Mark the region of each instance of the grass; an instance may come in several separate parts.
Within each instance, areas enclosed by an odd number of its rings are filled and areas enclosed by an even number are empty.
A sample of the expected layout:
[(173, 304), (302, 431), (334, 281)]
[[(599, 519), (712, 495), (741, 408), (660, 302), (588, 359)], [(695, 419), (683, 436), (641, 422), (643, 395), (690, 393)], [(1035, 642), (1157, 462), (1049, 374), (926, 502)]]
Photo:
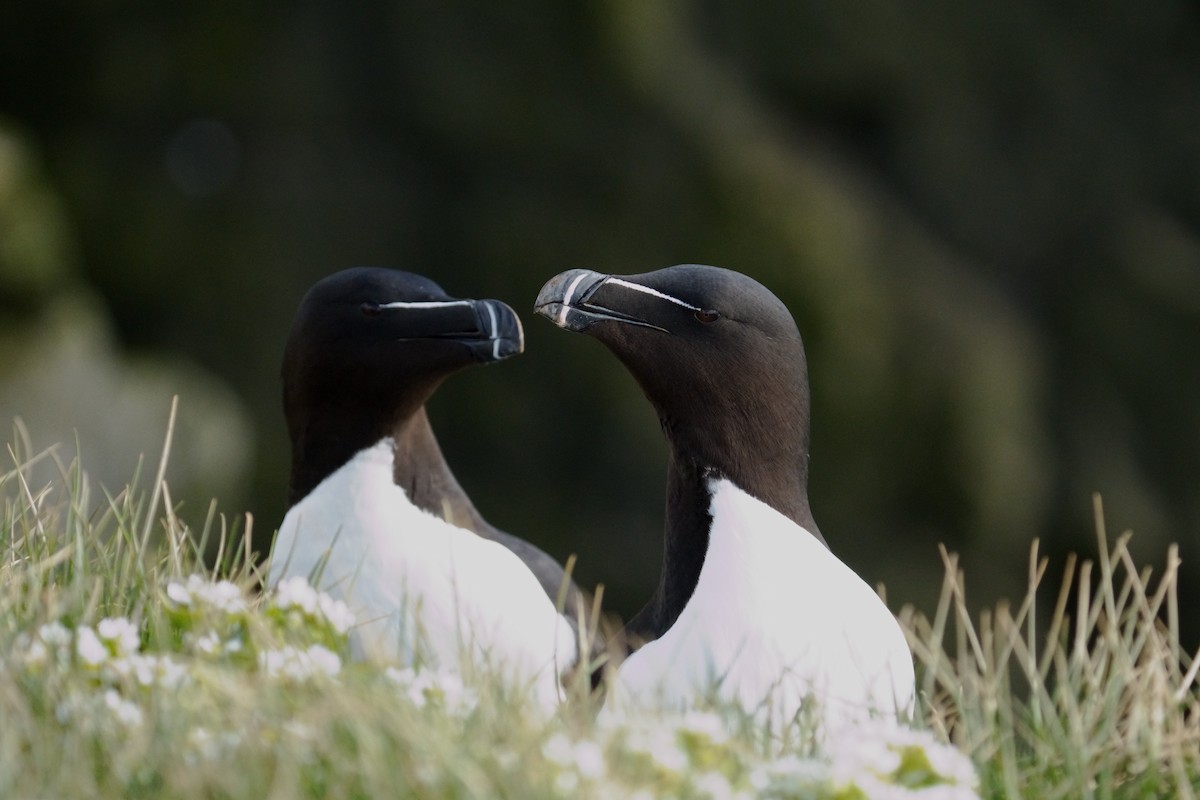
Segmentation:
[(1200, 704), (1195, 683), (1200, 654), (1186, 654), (1179, 641), (1178, 554), (1172, 545), (1160, 576), (1135, 564), (1127, 547), (1130, 533), (1108, 541), (1100, 498), (1094, 498), (1099, 552), (1096, 562), (1069, 557), (1044, 632), (1039, 626), (1039, 591), (1047, 570), (1047, 560), (1038, 556), (1038, 542), (1031, 545), (1028, 591), (1016, 609), (1006, 602), (972, 620), (966, 610), (965, 579), (954, 556), (942, 550), (946, 573), (941, 600), (932, 621), (906, 608), (901, 617), (918, 663), (919, 684), (929, 725), (970, 754), (980, 769), (985, 797), (1195, 797), (1200, 786)]
[[(917, 658), (921, 705), (915, 731), (867, 730), (854, 740), (813, 745), (811, 737), (769, 738), (736, 708), (711, 707), (669, 717), (595, 721), (595, 704), (578, 685), (558, 712), (547, 717), (487, 674), (458, 676), (348, 661), (342, 612), (301, 585), (263, 597), (252, 591), (259, 577), (238, 544), (251, 521), (226, 519), (212, 506), (194, 530), (176, 515), (164, 480), (170, 436), (147, 493), (134, 488), (98, 496), (78, 463), (60, 463), (52, 451), (31, 454), (19, 426), (0, 480), (0, 797), (190, 798), (729, 797), (828, 798), (973, 797), (971, 759), (983, 797), (1072, 798), (1194, 797), (1200, 784), (1200, 720), (1195, 682), (1198, 661), (1179, 646), (1175, 551), (1159, 577), (1134, 565), (1122, 536), (1111, 543), (1100, 525), (1098, 561), (1068, 564), (1059, 590), (1042, 610), (1047, 564), (1032, 546), (1029, 592), (1015, 609), (1004, 604), (973, 619), (966, 611), (964, 580), (953, 555), (945, 553), (946, 577), (941, 602), (932, 620), (908, 608), (900, 614)], [(38, 486), (29, 479), (39, 465), (53, 476)], [(217, 570), (205, 568), (204, 553), (219, 553)]]

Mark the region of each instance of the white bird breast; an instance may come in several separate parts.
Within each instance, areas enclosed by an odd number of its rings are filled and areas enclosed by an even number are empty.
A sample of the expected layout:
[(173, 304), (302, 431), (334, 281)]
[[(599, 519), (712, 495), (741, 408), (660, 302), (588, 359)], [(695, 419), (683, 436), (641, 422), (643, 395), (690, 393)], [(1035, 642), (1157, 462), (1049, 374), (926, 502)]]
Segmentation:
[(827, 731), (873, 716), (894, 717), (911, 712), (915, 687), (912, 655), (896, 619), (868, 585), (804, 529), (725, 479), (710, 481), (712, 525), (709, 545), (696, 589), (675, 624), (662, 636), (630, 656), (620, 668), (613, 703), (618, 707), (656, 705), (685, 706), (711, 692), (775, 720), (793, 720), (802, 708), (813, 708)]
[(552, 703), (558, 696), (558, 674), (575, 660), (574, 631), (557, 612), (528, 567), (503, 546), (448, 523), (416, 507), (393, 479), (394, 442), (388, 438), (360, 452), (289, 510), (280, 529), (272, 556), (269, 586), (291, 575), (310, 577), (319, 571), (318, 588), (346, 601), (360, 623), (350, 634), (356, 656), (411, 664), (415, 661), (461, 672), (483, 666), (536, 682), (539, 699)]

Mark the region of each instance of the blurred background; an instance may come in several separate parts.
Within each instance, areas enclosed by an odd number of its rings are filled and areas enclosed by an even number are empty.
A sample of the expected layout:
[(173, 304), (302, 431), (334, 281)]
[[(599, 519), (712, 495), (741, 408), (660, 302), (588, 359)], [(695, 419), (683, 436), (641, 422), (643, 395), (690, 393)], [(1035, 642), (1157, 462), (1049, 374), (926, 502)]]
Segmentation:
[(431, 275), (452, 295), (503, 298), (525, 316), (528, 351), (518, 359), (454, 377), (429, 408), (451, 467), (489, 520), (561, 556), (578, 552), (580, 581), (605, 584), (610, 607), (629, 615), (649, 596), (659, 565), (665, 455), (656, 420), (631, 379), (596, 341), (563, 333), (531, 312), (543, 280), (570, 266), (629, 274), (689, 261), (730, 267), (757, 277), (788, 303), (807, 342), (813, 390), (812, 504), (831, 547), (871, 583), (886, 582), (891, 604), (934, 605), (942, 575), (937, 542), (962, 553), (970, 593), (978, 604), (1021, 593), (1031, 539), (1041, 538), (1056, 582), (1065, 552), (1096, 553), (1091, 493), (1103, 493), (1110, 533), (1132, 528), (1135, 555), (1160, 571), (1170, 542), (1180, 543), (1191, 609), (1200, 597), (1200, 9), (1186, 1), (968, 4), (938, 0), (707, 2), (174, 3), (51, 1), (6, 4), (0, 18), (0, 421), (21, 417), (37, 446), (79, 447), (92, 478), (115, 490), (131, 478), (141, 451), (156, 461), (172, 393), (182, 395), (170, 480), (183, 517), (199, 526), (212, 496), (227, 513), (253, 512), (260, 550), (282, 518), (288, 457), (278, 375), (283, 343), (300, 296), (316, 278), (352, 265), (392, 266)]

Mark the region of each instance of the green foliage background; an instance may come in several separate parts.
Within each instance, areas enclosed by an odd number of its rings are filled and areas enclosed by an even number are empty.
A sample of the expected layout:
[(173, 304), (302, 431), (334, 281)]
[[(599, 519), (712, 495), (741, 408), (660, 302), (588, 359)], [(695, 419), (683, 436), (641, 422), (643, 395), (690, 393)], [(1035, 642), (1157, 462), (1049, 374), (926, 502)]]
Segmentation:
[[(429, 274), (453, 295), (503, 298), (526, 316), (527, 354), (500, 367), (460, 375), (436, 397), (430, 412), (453, 467), (488, 519), (557, 553), (578, 552), (581, 579), (608, 585), (611, 604), (628, 614), (642, 603), (657, 573), (664, 455), (655, 420), (630, 379), (594, 342), (561, 333), (529, 313), (540, 283), (568, 266), (630, 274), (686, 261), (724, 265), (759, 277), (791, 306), (809, 349), (814, 395), (813, 506), (831, 547), (870, 581), (886, 581), (891, 601), (933, 606), (941, 574), (935, 542), (960, 550), (976, 601), (1019, 592), (1030, 537), (1043, 537), (1050, 553), (1091, 549), (1091, 491), (1103, 492), (1112, 528), (1134, 527), (1134, 553), (1158, 564), (1169, 540), (1182, 544), (1184, 607), (1200, 570), (1200, 11), (1184, 1), (972, 4), (894, 0), (771, 2), (260, 3), (170, 4), (84, 1), (5, 4), (0, 23), (0, 227), (0, 417), (29, 416), (59, 394), (96, 410), (61, 422), (103, 431), (121, 406), (129, 429), (161, 435), (161, 424), (124, 392), (146, 370), (163, 377), (146, 390), (165, 421), (168, 393), (183, 382), (182, 420), (175, 470), (199, 450), (209, 459), (187, 476), (184, 515), (201, 516), (213, 492), (226, 510), (250, 508), (264, 537), (282, 518), (287, 447), (279, 404), (278, 364), (290, 317), (303, 291), (318, 277), (349, 265), (387, 265)], [(83, 319), (94, 320), (62, 341), (109, 342), (71, 360), (30, 350)], [(108, 395), (72, 378), (105, 358), (116, 362)], [(31, 396), (36, 364), (57, 365), (62, 380)], [(94, 464), (129, 437), (112, 433)]]

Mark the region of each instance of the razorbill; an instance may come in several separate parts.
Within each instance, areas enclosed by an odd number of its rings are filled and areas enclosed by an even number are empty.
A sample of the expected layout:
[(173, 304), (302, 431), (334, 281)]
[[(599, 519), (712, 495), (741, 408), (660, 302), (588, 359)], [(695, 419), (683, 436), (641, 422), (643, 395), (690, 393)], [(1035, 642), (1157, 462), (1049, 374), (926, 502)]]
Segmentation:
[[(423, 406), (446, 377), (465, 367), (502, 360), (523, 351), (523, 333), (516, 312), (500, 301), (455, 299), (426, 277), (390, 269), (358, 268), (338, 272), (316, 283), (302, 299), (286, 345), (282, 370), (284, 407), (292, 448), (288, 508), (273, 549), (268, 586), (294, 574), (314, 578), (321, 588), (347, 601), (360, 623), (350, 640), (356, 655), (462, 669), (468, 657), (536, 680), (538, 698), (549, 704), (558, 696), (558, 674), (575, 661), (576, 634), (552, 601), (566, 580), (562, 568), (543, 551), (484, 522), (445, 462)], [(579, 590), (571, 586), (572, 610)]]
[(786, 306), (765, 287), (743, 274), (710, 266), (680, 265), (640, 275), (614, 276), (576, 268), (549, 279), (536, 299), (536, 311), (566, 330), (587, 333), (607, 346), (632, 374), (657, 412), (669, 448), (664, 553), (659, 584), (648, 604), (626, 626), (631, 637), (649, 641), (622, 663), (609, 699), (621, 706), (686, 705), (711, 691), (784, 725), (801, 713), (815, 713), (827, 730), (876, 714), (891, 718), (911, 711), (915, 687), (912, 655), (897, 621), (873, 590), (829, 550), (812, 517), (808, 496), (810, 404), (805, 355), (798, 329)]

